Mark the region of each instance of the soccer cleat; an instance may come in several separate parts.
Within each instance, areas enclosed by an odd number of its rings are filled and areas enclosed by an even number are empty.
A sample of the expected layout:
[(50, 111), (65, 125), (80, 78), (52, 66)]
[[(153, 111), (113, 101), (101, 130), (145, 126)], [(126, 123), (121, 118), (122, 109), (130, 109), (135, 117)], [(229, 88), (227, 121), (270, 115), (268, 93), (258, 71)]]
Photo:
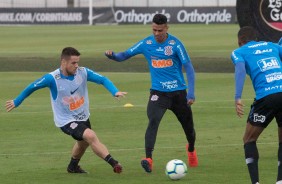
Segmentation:
[(141, 160), (141, 165), (147, 173), (151, 173), (152, 171), (153, 164), (153, 160), (150, 158), (145, 158)]
[(195, 148), (193, 152), (189, 152), (188, 149), (189, 145), (187, 143), (186, 148), (186, 149), (188, 157), (188, 163), (190, 167), (197, 167), (198, 165), (198, 159), (197, 154)]
[(121, 164), (118, 163), (114, 165), (116, 166), (113, 167), (113, 171), (116, 173), (120, 174), (122, 172), (122, 168)]
[(84, 170), (78, 165), (77, 167), (73, 168), (68, 167), (67, 170), (68, 173), (80, 173), (78, 174), (88, 173)]

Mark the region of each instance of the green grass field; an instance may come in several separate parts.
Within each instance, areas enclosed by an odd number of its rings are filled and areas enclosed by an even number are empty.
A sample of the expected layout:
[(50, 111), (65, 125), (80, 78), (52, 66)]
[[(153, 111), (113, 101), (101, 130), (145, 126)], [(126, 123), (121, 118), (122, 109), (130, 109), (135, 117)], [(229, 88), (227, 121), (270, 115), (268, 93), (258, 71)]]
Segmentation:
[[(170, 160), (176, 158), (186, 161), (184, 133), (173, 114), (169, 110), (165, 115), (159, 129), (157, 142), (154, 153), (154, 171), (150, 174), (145, 173), (140, 165), (140, 161), (144, 156), (144, 135), (147, 124), (146, 108), (150, 85), (146, 63), (141, 55), (131, 59), (137, 62), (113, 63), (105, 62), (104, 51), (108, 49), (122, 51), (152, 32), (150, 26), (136, 25), (125, 26), (0, 26), (1, 43), (0, 48), (0, 105), (0, 184), (72, 184), (76, 183), (117, 184), (142, 184), (147, 183), (160, 184), (173, 183), (164, 174), (165, 165)], [(196, 71), (196, 102), (193, 106), (194, 117), (197, 134), (196, 146), (199, 158), (199, 168), (188, 168), (188, 175), (176, 183), (195, 184), (237, 184), (250, 183), (249, 177), (245, 163), (242, 140), (247, 114), (241, 120), (235, 114), (233, 97), (234, 91), (233, 67), (229, 58), (231, 51), (237, 47), (236, 36), (238, 25), (170, 25), (169, 32), (180, 38), (186, 46), (191, 57)], [(66, 168), (74, 141), (55, 127), (52, 114), (48, 88), (37, 91), (24, 101), (20, 107), (9, 113), (5, 112), (4, 104), (6, 100), (16, 97), (24, 87), (47, 72), (54, 70), (59, 66), (59, 54), (64, 46), (74, 46), (82, 52), (81, 65), (89, 67), (109, 77), (117, 86), (120, 90), (129, 92), (126, 98), (119, 101), (115, 100), (103, 87), (93, 84), (89, 84), (89, 89), (92, 125), (101, 140), (108, 148), (113, 156), (123, 164), (124, 172), (119, 175), (113, 173), (111, 167), (88, 150), (80, 163), (82, 167), (91, 173), (84, 175), (73, 175), (66, 173)], [(261, 183), (270, 184), (275, 182), (277, 170), (277, 131), (276, 125), (273, 121), (261, 136), (258, 142), (258, 146), (260, 153), (260, 173)], [(248, 113), (253, 96), (252, 87), (248, 79), (245, 86), (243, 98), (246, 106), (244, 110)], [(124, 103), (131, 103), (135, 106), (131, 108), (123, 108)]]
[[(83, 65), (93, 68), (98, 71), (109, 72), (117, 71), (118, 72), (147, 72), (147, 67), (143, 56), (137, 56), (133, 58), (131, 63), (126, 62), (121, 65), (117, 63), (108, 64), (104, 54), (105, 50), (112, 49), (115, 51), (123, 51), (148, 35), (152, 33), (150, 25), (124, 25), (122, 26), (0, 26), (1, 41), (0, 48), (0, 58), (1, 66), (0, 71), (49, 71), (58, 65), (60, 51), (67, 46), (72, 46), (77, 48), (82, 54), (82, 61)], [(169, 32), (179, 38), (183, 42), (187, 49), (197, 72), (233, 72), (233, 67), (230, 61), (230, 52), (237, 47), (236, 36), (239, 26), (234, 24), (228, 25), (195, 25), (185, 24), (183, 25), (170, 25)]]
[[(120, 175), (114, 174), (110, 166), (89, 151), (85, 155), (81, 162), (84, 169), (88, 170), (91, 174), (81, 175), (66, 174), (66, 166), (69, 161), (71, 149), (74, 141), (54, 126), (49, 97), (49, 91), (45, 89), (36, 92), (26, 99), (20, 107), (9, 113), (4, 112), (4, 107), (0, 113), (1, 122), (0, 127), (1, 131), (0, 138), (0, 183), (10, 184), (21, 183), (50, 183), (54, 184), (67, 183), (98, 183), (137, 184), (146, 183), (163, 184), (172, 182), (163, 174), (166, 162), (175, 158), (186, 160), (185, 148), (185, 139), (179, 124), (173, 114), (168, 110), (160, 126), (154, 154), (154, 170), (152, 174), (145, 173), (140, 165), (140, 160), (144, 155), (143, 147), (144, 143), (144, 134), (147, 124), (146, 111), (149, 83), (149, 77), (147, 73), (103, 73), (115, 82), (120, 89), (129, 92), (126, 98), (116, 101), (103, 87), (93, 84), (89, 84), (91, 107), (91, 119), (93, 127), (100, 139), (109, 149), (113, 156), (117, 158), (124, 166), (124, 172)], [(197, 101), (193, 106), (195, 125), (197, 132), (197, 150), (199, 158), (199, 168), (189, 168), (187, 176), (176, 183), (198, 184), (202, 183), (221, 184), (236, 184), (249, 183), (249, 178), (243, 154), (242, 137), (244, 130), (246, 115), (241, 119), (236, 117), (233, 103), (233, 74), (211, 74), (197, 73), (196, 78), (196, 89)], [(275, 183), (277, 162), (277, 135), (276, 126), (273, 122), (261, 136), (258, 142), (258, 146), (260, 153), (261, 183)], [(0, 102), (3, 106), (6, 100), (13, 98), (29, 83), (43, 74), (35, 72), (0, 72), (1, 89)], [(253, 94), (250, 82), (247, 81), (244, 93), (244, 100), (247, 112), (252, 101)], [(126, 103), (131, 103), (135, 106), (131, 108), (122, 107)]]

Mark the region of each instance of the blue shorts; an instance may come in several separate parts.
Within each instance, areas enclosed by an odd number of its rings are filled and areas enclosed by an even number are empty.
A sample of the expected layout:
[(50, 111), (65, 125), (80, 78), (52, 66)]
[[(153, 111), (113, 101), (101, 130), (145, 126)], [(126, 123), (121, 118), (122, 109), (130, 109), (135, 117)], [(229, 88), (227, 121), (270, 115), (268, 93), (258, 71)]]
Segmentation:
[(89, 119), (85, 121), (75, 121), (71, 122), (66, 125), (62, 127), (61, 128), (62, 131), (67, 134), (71, 136), (76, 140), (81, 141), (83, 140), (83, 135), (84, 131), (88, 128), (91, 129), (91, 125)]
[(282, 93), (275, 93), (258, 100), (255, 100), (251, 106), (251, 108), (247, 121), (252, 124), (252, 125), (266, 128), (275, 117), (278, 127), (282, 127)]

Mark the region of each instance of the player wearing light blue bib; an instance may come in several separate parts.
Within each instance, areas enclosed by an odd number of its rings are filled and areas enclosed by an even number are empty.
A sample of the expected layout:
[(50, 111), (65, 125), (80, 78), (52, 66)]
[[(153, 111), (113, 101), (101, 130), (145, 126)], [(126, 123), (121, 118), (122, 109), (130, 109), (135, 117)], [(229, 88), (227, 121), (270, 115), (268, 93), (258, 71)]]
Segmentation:
[(243, 103), (241, 99), (246, 73), (250, 76), (256, 96), (248, 116), (245, 133), (243, 138), (244, 144), (245, 157), (252, 183), (255, 184), (259, 184), (258, 163), (259, 156), (256, 142), (259, 136), (272, 120), (275, 118), (278, 126), (279, 147), (278, 152), (278, 167), (277, 184), (282, 184), (282, 166), (280, 163), (282, 160), (282, 66), (281, 62), (282, 54), (282, 47), (274, 43), (262, 41), (257, 41), (257, 34), (255, 29), (247, 26), (240, 29), (238, 33), (238, 43), (240, 47), (232, 52), (231, 58), (233, 63), (235, 66), (235, 103), (237, 115), (241, 118), (244, 114), (243, 107)]
[(51, 101), (55, 124), (58, 127), (65, 133), (73, 137), (76, 141), (76, 142), (72, 150), (72, 158), (66, 170), (70, 173), (87, 173), (78, 164), (85, 151), (89, 145), (94, 153), (109, 163), (113, 168), (114, 172), (118, 173), (122, 173), (122, 167), (109, 153), (105, 145), (100, 142), (95, 132), (91, 129), (91, 125), (89, 119), (90, 114), (89, 111), (89, 104), (87, 82), (88, 81), (103, 85), (114, 97), (123, 97), (127, 92), (120, 92), (109, 79), (87, 68), (77, 66), (80, 59), (80, 53), (75, 48), (67, 47), (63, 49), (61, 56), (61, 64), (60, 68), (46, 75), (27, 86), (18, 97), (13, 100), (6, 101), (6, 108), (8, 112), (19, 106), (24, 100), (26, 98), (36, 90), (47, 87), (50, 89)]
[[(191, 168), (198, 166), (198, 160), (195, 148), (195, 132), (191, 106), (195, 101), (194, 90), (195, 76), (193, 66), (185, 48), (181, 42), (177, 38), (172, 35), (167, 33), (168, 28), (166, 15), (156, 14), (153, 19), (152, 28), (154, 34), (140, 41), (125, 51), (124, 52), (116, 53), (110, 50), (106, 51), (105, 54), (110, 59), (120, 62), (128, 59), (138, 54), (143, 54), (147, 61), (151, 76), (151, 87), (149, 100), (147, 108), (147, 114), (149, 121), (145, 136), (145, 147), (146, 157), (140, 162), (146, 172), (152, 172), (152, 167), (153, 163), (152, 154), (156, 140), (157, 133), (160, 122), (167, 109), (171, 110), (175, 114), (182, 126), (185, 133), (188, 144), (186, 146), (188, 157), (188, 162)], [(188, 93), (186, 92), (187, 88), (187, 85), (182, 72), (183, 67), (185, 69), (188, 82)]]
[(75, 75), (69, 76), (65, 76), (62, 74), (60, 68), (50, 73), (45, 75), (41, 78), (30, 84), (18, 97), (14, 99), (15, 106), (18, 107), (23, 101), (27, 97), (36, 90), (47, 87), (50, 89), (51, 97), (51, 101), (54, 117), (54, 122), (57, 127), (62, 127), (71, 122), (76, 121), (85, 121), (90, 117), (89, 108), (89, 101), (88, 97), (87, 80), (98, 84), (102, 84), (114, 97), (118, 90), (112, 83), (112, 82), (105, 77), (87, 68), (78, 67)]

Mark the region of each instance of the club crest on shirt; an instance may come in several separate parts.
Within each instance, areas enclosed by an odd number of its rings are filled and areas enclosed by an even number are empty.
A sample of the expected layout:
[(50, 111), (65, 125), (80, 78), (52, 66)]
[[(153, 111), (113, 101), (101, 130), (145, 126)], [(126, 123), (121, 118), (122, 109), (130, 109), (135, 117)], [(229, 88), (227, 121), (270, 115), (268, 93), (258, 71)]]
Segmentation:
[(165, 49), (164, 54), (165, 52), (165, 55), (169, 56), (173, 54), (173, 50), (171, 49), (174, 47), (170, 46), (167, 46), (163, 49)]

